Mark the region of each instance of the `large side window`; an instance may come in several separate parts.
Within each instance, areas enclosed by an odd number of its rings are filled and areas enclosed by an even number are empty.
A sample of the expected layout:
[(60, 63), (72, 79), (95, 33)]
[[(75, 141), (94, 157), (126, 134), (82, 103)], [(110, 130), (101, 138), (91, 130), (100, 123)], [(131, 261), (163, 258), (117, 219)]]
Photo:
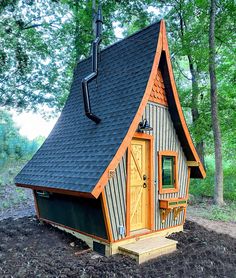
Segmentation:
[(171, 193), (178, 192), (178, 179), (177, 172), (178, 174), (177, 167), (177, 152), (171, 151), (161, 151), (158, 153), (159, 169), (159, 192), (160, 194), (165, 193)]

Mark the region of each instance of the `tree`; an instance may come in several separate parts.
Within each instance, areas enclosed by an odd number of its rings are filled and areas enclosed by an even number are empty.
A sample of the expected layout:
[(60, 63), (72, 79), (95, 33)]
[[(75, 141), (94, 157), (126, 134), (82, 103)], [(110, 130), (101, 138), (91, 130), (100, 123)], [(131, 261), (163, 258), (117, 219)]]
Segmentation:
[(1, 46), (0, 55), (0, 106), (4, 106), (7, 108), (14, 108), (18, 110), (37, 110), (44, 105), (50, 107), (54, 110), (60, 109), (64, 103), (64, 95), (68, 93), (69, 85), (72, 76), (71, 63), (71, 31), (74, 27), (71, 21), (70, 10), (66, 4), (58, 6), (55, 2), (48, 0), (42, 2), (29, 0), (27, 1), (20, 0), (18, 1), (2, 1), (6, 4), (3, 6), (1, 1), (0, 36), (0, 42)]
[(28, 159), (33, 155), (40, 145), (41, 142), (35, 140), (31, 141), (24, 137), (20, 135), (18, 127), (15, 124), (10, 114), (1, 110), (0, 111), (0, 168), (3, 168), (7, 164), (12, 161), (24, 160)]
[(212, 125), (214, 138), (215, 160), (215, 184), (214, 199), (217, 205), (221, 205), (224, 203), (223, 196), (223, 177), (222, 154), (222, 144), (221, 135), (218, 112), (218, 104), (217, 89), (216, 66), (216, 61), (215, 38), (215, 32), (216, 10), (216, 0), (210, 0), (210, 14), (209, 37), (209, 67), (210, 81), (211, 103), (211, 109)]
[[(205, 164), (204, 153), (204, 134), (201, 132), (199, 132), (199, 125), (202, 125), (200, 118), (202, 112), (200, 108), (201, 102), (200, 95), (201, 97), (201, 88), (200, 84), (201, 82), (200, 78), (202, 69), (205, 66), (204, 57), (206, 57), (206, 52), (204, 56), (203, 46), (206, 38), (204, 34), (198, 35), (199, 29), (203, 29), (206, 22), (205, 18), (206, 16), (206, 11), (205, 6), (207, 5), (203, 2), (194, 2), (181, 0), (179, 1), (171, 1), (174, 8), (170, 12), (171, 17), (175, 19), (179, 24), (174, 23), (172, 26), (175, 25), (179, 31), (177, 33), (181, 40), (175, 40), (173, 44), (177, 41), (178, 42), (177, 55), (185, 55), (187, 59), (189, 69), (191, 85), (191, 98), (190, 102), (192, 121), (193, 126), (197, 132), (199, 136), (195, 136), (196, 146), (197, 151), (201, 160), (203, 164)], [(178, 62), (179, 61), (174, 60), (179, 68)], [(188, 79), (187, 75), (183, 76)], [(181, 51), (179, 51), (179, 47), (181, 47)], [(201, 48), (201, 51), (198, 50)]]

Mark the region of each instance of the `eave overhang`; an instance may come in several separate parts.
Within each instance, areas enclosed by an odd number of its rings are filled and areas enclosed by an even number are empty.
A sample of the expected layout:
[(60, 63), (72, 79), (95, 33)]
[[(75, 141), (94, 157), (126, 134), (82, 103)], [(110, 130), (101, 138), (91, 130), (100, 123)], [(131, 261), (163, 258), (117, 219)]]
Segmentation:
[[(166, 60), (165, 75), (167, 71), (169, 77), (169, 81), (168, 86), (170, 95), (168, 102), (170, 114), (176, 114), (177, 121), (175, 127), (179, 126), (176, 130), (179, 137), (178, 131), (183, 134), (181, 142), (182, 147), (186, 157), (191, 157), (191, 160), (195, 161), (200, 165), (197, 167), (191, 167), (191, 178), (205, 178), (206, 174), (205, 170), (201, 162), (194, 145), (186, 123), (180, 102), (175, 82), (172, 68), (171, 63), (166, 32), (165, 23), (162, 19), (160, 25), (160, 30), (154, 59), (151, 72), (149, 78), (143, 98), (139, 106), (139, 108), (127, 133), (116, 154), (99, 180), (92, 192), (92, 194), (96, 199), (103, 190), (108, 181), (109, 176), (108, 173), (110, 169), (116, 168), (118, 164), (130, 143), (136, 131), (138, 125), (142, 117), (145, 108), (149, 99), (153, 85), (155, 80), (157, 69), (159, 66), (162, 57), (164, 56)], [(172, 104), (169, 104), (169, 99)], [(174, 120), (173, 116), (171, 120)]]

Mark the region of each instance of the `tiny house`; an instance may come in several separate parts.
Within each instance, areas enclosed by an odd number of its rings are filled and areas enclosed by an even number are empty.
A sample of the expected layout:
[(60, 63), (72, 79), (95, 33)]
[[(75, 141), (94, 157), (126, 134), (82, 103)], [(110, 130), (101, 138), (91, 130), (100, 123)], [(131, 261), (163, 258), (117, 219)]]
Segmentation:
[(74, 74), (71, 90), (62, 113), (52, 131), (42, 146), (17, 176), (15, 180), (17, 186), (31, 188), (34, 193), (36, 211), (39, 219), (71, 232), (88, 243), (94, 250), (106, 255), (111, 255), (117, 253), (121, 244), (136, 242), (140, 239), (156, 236), (165, 236), (173, 232), (181, 231), (185, 222), (190, 178), (204, 178), (206, 174), (195, 148), (185, 121), (175, 83), (168, 47), (165, 25), (163, 20), (150, 26), (102, 50), (99, 50), (101, 27), (101, 14), (97, 21), (97, 37), (93, 44), (93, 53), (91, 57), (78, 62)]

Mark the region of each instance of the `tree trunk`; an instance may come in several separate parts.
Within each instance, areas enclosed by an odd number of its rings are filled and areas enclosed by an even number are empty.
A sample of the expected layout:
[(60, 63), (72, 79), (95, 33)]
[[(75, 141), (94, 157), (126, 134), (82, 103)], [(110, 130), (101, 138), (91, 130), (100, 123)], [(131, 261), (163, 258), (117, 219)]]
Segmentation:
[[(192, 96), (191, 111), (193, 124), (198, 120), (199, 116), (198, 104), (199, 88), (197, 78), (197, 73), (195, 69), (194, 68), (193, 60), (189, 49), (189, 53), (187, 56), (189, 63), (189, 67), (191, 75), (192, 89)], [(204, 142), (201, 138), (200, 142), (197, 143), (196, 148), (200, 159), (203, 165), (205, 165), (204, 152)], [(177, 12), (178, 12), (181, 35), (182, 45), (184, 48), (184, 20), (181, 11), (181, 7), (179, 11), (177, 7), (176, 8)], [(187, 28), (186, 25), (185, 23), (185, 28)]]
[[(189, 53), (188, 57), (190, 73), (191, 73), (192, 91), (192, 96), (191, 111), (193, 124), (198, 120), (199, 116), (198, 104), (199, 88), (197, 78), (197, 73), (195, 69), (193, 64), (191, 55)], [(201, 161), (203, 164), (204, 165), (205, 165), (204, 152), (204, 143), (202, 139), (196, 144), (196, 148)]]
[(209, 38), (209, 67), (210, 81), (211, 103), (211, 109), (212, 125), (214, 138), (215, 156), (215, 185), (214, 200), (217, 205), (221, 205), (224, 204), (223, 197), (223, 178), (222, 155), (222, 146), (221, 135), (218, 117), (218, 112), (217, 89), (216, 70), (216, 66), (215, 35), (215, 28), (216, 6), (216, 0), (211, 0), (210, 9), (210, 15)]
[(77, 1), (75, 1), (74, 11), (75, 25), (75, 48), (76, 52), (75, 63), (77, 63), (79, 61), (81, 53), (80, 52), (80, 47), (79, 43), (80, 35), (80, 29), (79, 12), (79, 2)]
[(92, 0), (92, 23), (93, 37), (96, 38), (96, 0)]

